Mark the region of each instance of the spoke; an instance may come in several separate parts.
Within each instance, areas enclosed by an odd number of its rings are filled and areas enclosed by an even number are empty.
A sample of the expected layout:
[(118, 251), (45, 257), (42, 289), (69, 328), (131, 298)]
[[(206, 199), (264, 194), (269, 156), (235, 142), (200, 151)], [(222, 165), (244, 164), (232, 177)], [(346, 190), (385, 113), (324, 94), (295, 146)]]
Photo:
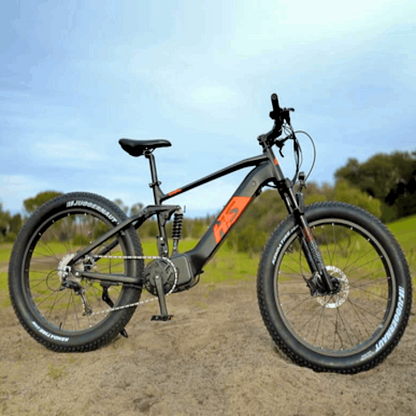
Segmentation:
[(384, 314), (384, 312), (386, 305), (382, 305), (378, 308), (380, 309), (378, 313), (372, 310), (369, 310), (360, 305), (356, 302), (355, 302), (350, 298), (349, 297), (348, 301), (351, 305), (354, 308), (361, 311), (361, 315), (364, 317), (366, 316), (370, 316), (378, 320), (380, 314)]
[[(348, 256), (343, 267), (343, 270), (345, 270), (350, 261), (351, 255), (352, 257), (353, 252), (355, 252), (355, 244), (353, 241), (352, 244), (351, 243), (347, 246), (350, 247), (351, 247), (354, 249), (348, 250), (349, 252)], [(351, 238), (353, 240), (355, 239), (355, 236), (353, 234), (352, 236), (350, 235), (352, 231), (351, 229), (348, 238), (350, 242)]]
[(70, 295), (71, 301), (72, 306), (73, 304), (74, 314), (75, 320), (77, 324), (77, 328), (81, 328), (80, 325), (78, 316), (78, 312), (76, 306), (74, 297), (74, 293), (71, 291)]
[[(365, 257), (371, 252), (373, 251), (370, 249), (374, 247), (370, 246), (372, 247), (367, 251), (362, 253), (362, 255), (356, 259), (353, 263), (350, 264), (346, 264), (344, 268), (345, 271), (348, 271), (348, 273), (351, 273), (360, 268), (362, 268), (372, 263), (372, 262), (379, 261), (380, 259), (380, 257), (378, 256), (371, 260), (367, 261), (367, 263), (356, 265), (359, 261)], [(349, 268), (353, 266), (357, 266), (355, 268), (351, 269)]]
[(295, 301), (296, 303), (296, 305), (294, 306), (286, 312), (286, 316), (287, 315), (291, 314), (291, 312), (298, 308), (302, 304), (310, 299), (310, 296), (299, 301), (297, 300), (292, 301), (294, 302), (283, 303), (285, 302), (280, 302), (281, 306), (287, 306), (293, 304)]
[(386, 297), (373, 292), (373, 291), (368, 290), (364, 290), (360, 288), (356, 288), (358, 289), (363, 293), (372, 295), (372, 297), (378, 298), (384, 300), (386, 300)]
[[(308, 325), (309, 328), (309, 331), (306, 332), (306, 335), (308, 334), (312, 331), (313, 327), (312, 325), (309, 325), (314, 319), (317, 315), (322, 313), (322, 309), (325, 309), (325, 307), (320, 307), (313, 315), (305, 317), (306, 318), (308, 318), (305, 322), (299, 329), (299, 333), (301, 333), (305, 327)], [(306, 338), (306, 336), (305, 335), (305, 340)]]
[(342, 291), (337, 295), (321, 297), (311, 297), (307, 286), (302, 290), (300, 280), (305, 280), (304, 265), (306, 261), (299, 248), (300, 257), (297, 253), (285, 254), (279, 264), (280, 270), (276, 277), (278, 281), (277, 291), (279, 298), (280, 308), (292, 331), (303, 338), (305, 342), (318, 350), (343, 351), (357, 348), (371, 341), (371, 337), (384, 325), (384, 317), (389, 306), (391, 278), (376, 244), (371, 242), (374, 237), (368, 237), (351, 224), (345, 223), (339, 224), (335, 220), (330, 223), (318, 224), (313, 225), (326, 266), (332, 266), (334, 276), (342, 281)]
[(332, 224), (332, 229), (333, 233), (334, 243), (333, 254), (332, 259), (334, 259), (336, 251), (336, 249), (338, 246), (338, 240), (335, 233), (335, 226), (336, 225)]
[[(59, 256), (54, 251), (52, 247), (48, 243), (41, 240), (39, 240), (39, 242), (40, 248), (37, 248), (33, 253), (33, 259), (40, 258), (45, 258), (50, 259), (51, 257), (57, 260), (59, 260)], [(43, 249), (46, 253), (44, 255), (42, 252)]]
[(330, 263), (332, 264), (333, 260), (331, 254), (329, 250), (329, 244), (328, 239), (326, 233), (325, 227), (323, 226), (321, 226), (321, 228), (323, 232), (326, 244), (325, 245), (327, 254), (329, 258)]
[(372, 326), (370, 321), (367, 319), (365, 315), (359, 312), (359, 308), (354, 303), (349, 300), (348, 300), (354, 313), (357, 318), (361, 324), (361, 326), (364, 330), (366, 332), (367, 336), (368, 337), (372, 335), (368, 329), (367, 330), (367, 326), (364, 321), (365, 319), (369, 325)]
[[(50, 292), (45, 298), (45, 294), (39, 294), (38, 296), (34, 296), (33, 299), (37, 305), (38, 308), (43, 305), (46, 301), (50, 299), (51, 297), (56, 296), (57, 293), (60, 293), (58, 292)], [(38, 302), (36, 301), (42, 297), (43, 296), (42, 300)], [(32, 294), (33, 296), (33, 291)]]
[[(53, 296), (54, 294), (54, 299), (51, 304), (51, 306), (47, 307), (45, 313), (46, 311), (46, 315), (43, 315), (49, 320), (55, 306), (58, 300), (59, 294), (59, 292), (53, 292), (47, 299)], [(43, 302), (41, 302), (38, 304), (39, 306), (43, 304)], [(61, 298), (65, 296), (65, 294), (63, 294), (62, 293)]]
[[(343, 338), (340, 332), (341, 323), (343, 325), (344, 329), (344, 331), (348, 339), (351, 346), (355, 345), (354, 344), (351, 338), (350, 331), (353, 335), (354, 331), (352, 327), (349, 325), (347, 320), (342, 312), (341, 308), (337, 308), (337, 321), (340, 325), (338, 326), (337, 327), (337, 331), (336, 331), (342, 346), (342, 350), (345, 350), (344, 345)], [(355, 337), (358, 341), (358, 338), (355, 334)], [(339, 331), (338, 332), (338, 328), (340, 329)]]

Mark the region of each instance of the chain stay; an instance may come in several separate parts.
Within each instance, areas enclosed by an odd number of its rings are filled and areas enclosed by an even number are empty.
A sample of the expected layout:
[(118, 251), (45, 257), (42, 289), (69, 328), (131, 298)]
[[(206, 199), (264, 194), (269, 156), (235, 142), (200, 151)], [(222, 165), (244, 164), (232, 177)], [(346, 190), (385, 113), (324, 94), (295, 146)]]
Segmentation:
[[(157, 256), (113, 256), (97, 255), (93, 255), (94, 258), (121, 259), (134, 260), (142, 260), (149, 259), (154, 260), (159, 259), (166, 260), (170, 265), (173, 268), (175, 277), (174, 283), (170, 291), (164, 295), (166, 296), (170, 295), (176, 287), (178, 280), (177, 270), (174, 264), (169, 258)], [(101, 311), (97, 312), (93, 312), (90, 316), (107, 313), (141, 305), (152, 302), (158, 299), (158, 296), (153, 298), (126, 305), (111, 308)]]

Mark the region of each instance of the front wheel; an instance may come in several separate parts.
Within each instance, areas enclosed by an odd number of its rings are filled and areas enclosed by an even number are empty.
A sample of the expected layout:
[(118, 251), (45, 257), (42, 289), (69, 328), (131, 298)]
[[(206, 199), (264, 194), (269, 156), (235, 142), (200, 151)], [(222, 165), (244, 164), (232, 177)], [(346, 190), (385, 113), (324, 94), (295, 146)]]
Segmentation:
[(259, 306), (265, 325), (279, 349), (299, 365), (309, 367), (316, 371), (329, 371), (350, 374), (368, 370), (379, 364), (395, 347), (403, 334), (409, 318), (412, 297), (411, 280), (407, 263), (398, 243), (383, 224), (367, 212), (351, 205), (335, 202), (327, 202), (307, 206), (305, 217), (312, 231), (329, 275), (338, 282), (340, 289), (335, 295), (321, 295), (314, 293), (307, 284), (313, 277), (302, 249), (302, 233), (292, 215), (281, 223), (269, 239), (260, 261), (257, 286)]

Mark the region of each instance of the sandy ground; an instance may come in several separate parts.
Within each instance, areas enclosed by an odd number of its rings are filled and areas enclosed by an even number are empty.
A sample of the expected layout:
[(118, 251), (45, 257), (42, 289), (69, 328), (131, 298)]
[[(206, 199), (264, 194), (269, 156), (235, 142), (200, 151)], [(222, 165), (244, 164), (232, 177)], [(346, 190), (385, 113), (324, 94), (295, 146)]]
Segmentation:
[(138, 309), (127, 327), (129, 338), (119, 337), (109, 345), (97, 351), (83, 354), (58, 354), (49, 351), (32, 340), (19, 324), (10, 306), (1, 310), (0, 371), (0, 415), (115, 415), (298, 415), (416, 415), (416, 316), (412, 314), (408, 329), (396, 350), (378, 367), (368, 372), (352, 376), (318, 373), (293, 365), (277, 353), (260, 317), (253, 278), (251, 282), (212, 284), (201, 283), (189, 292), (173, 295), (168, 298), (168, 311), (176, 316), (172, 322), (150, 322), (150, 316), (157, 311), (157, 304), (145, 304)]

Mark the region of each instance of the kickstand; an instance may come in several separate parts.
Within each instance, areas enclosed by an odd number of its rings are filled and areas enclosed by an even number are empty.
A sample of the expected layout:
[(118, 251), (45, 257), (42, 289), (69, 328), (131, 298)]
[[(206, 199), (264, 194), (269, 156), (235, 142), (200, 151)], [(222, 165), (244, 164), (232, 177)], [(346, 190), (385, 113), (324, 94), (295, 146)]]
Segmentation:
[[(114, 307), (114, 304), (110, 297), (108, 293), (108, 285), (103, 285), (105, 284), (101, 283), (102, 289), (103, 287), (102, 300), (106, 303), (112, 308)], [(124, 328), (120, 331), (120, 335), (121, 335), (126, 338), (128, 338), (127, 330)]]
[(164, 321), (168, 321), (173, 319), (173, 315), (169, 315), (167, 309), (165, 295), (162, 283), (160, 276), (156, 276), (155, 281), (158, 298), (160, 309), (161, 314), (152, 316), (151, 320)]

